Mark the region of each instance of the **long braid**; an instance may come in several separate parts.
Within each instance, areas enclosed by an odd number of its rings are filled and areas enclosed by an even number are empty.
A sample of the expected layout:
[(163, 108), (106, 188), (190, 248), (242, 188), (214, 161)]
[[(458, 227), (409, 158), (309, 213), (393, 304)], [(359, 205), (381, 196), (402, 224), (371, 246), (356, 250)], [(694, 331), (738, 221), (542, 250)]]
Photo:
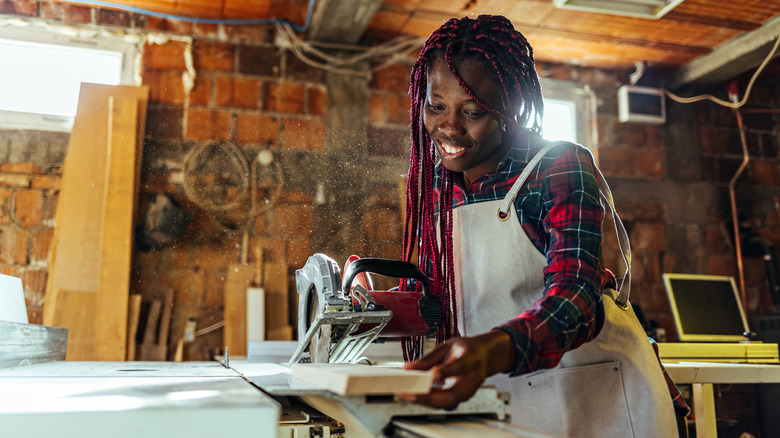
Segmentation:
[[(436, 160), (436, 149), (423, 123), (423, 115), (426, 99), (428, 67), (434, 59), (443, 58), (464, 91), (482, 107), (503, 122), (510, 134), (526, 129), (541, 135), (543, 104), (540, 84), (535, 69), (532, 49), (523, 35), (505, 17), (482, 15), (476, 18), (450, 19), (432, 34), (425, 43), (411, 73), (409, 92), (411, 100), (411, 144), (410, 161), (406, 192), (407, 203), (403, 245), (403, 259), (410, 262), (416, 247), (418, 266), (431, 277), (433, 294), (441, 300), (443, 311), (443, 320), (434, 336), (437, 344), (458, 334), (453, 247), (453, 200), (454, 174), (443, 167), (441, 187), (437, 194), (433, 189)], [(458, 72), (458, 65), (466, 60), (477, 60), (495, 77), (502, 93), (503, 108), (494, 108), (486, 102), (487, 96), (477, 96)], [(403, 344), (404, 360), (415, 360), (422, 355), (422, 338), (405, 338)], [(440, 208), (435, 211), (436, 199)]]

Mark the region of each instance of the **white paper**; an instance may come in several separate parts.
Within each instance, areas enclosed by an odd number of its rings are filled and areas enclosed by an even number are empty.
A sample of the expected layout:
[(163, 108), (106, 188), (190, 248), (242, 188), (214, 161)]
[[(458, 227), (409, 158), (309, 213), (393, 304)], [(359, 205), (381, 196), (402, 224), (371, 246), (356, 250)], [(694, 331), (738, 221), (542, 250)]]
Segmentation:
[(21, 278), (0, 274), (0, 321), (8, 321), (28, 324), (28, 320)]

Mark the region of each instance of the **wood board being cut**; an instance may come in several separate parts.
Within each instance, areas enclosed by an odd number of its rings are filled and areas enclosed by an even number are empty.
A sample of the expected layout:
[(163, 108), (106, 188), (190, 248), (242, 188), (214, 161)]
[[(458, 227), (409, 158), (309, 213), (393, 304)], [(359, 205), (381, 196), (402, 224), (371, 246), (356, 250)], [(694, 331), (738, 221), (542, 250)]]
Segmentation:
[(302, 363), (292, 365), (291, 369), (294, 378), (321, 385), (330, 391), (342, 395), (381, 395), (404, 394), (422, 394), (430, 392), (433, 381), (433, 371), (408, 370), (400, 368), (351, 364)]

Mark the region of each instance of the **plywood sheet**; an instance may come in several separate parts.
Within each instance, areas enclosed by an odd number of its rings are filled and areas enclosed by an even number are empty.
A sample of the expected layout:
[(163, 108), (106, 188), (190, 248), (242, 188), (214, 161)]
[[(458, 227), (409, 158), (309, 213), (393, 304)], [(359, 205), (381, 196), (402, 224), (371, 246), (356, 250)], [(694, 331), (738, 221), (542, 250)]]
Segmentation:
[[(78, 107), (66, 154), (49, 265), (43, 320), (45, 325), (69, 328), (68, 358), (83, 360), (122, 360), (126, 359), (129, 282), (132, 248), (132, 229), (149, 87), (119, 86), (83, 83), (80, 90)], [(73, 307), (73, 300), (65, 297), (62, 291), (75, 291), (81, 295), (78, 301), (88, 301), (93, 311), (83, 322), (71, 317), (83, 310)]]
[(266, 300), (266, 328), (267, 340), (276, 340), (281, 341), (288, 340), (292, 340), (292, 326), (290, 322), (290, 306), (288, 270), (288, 265), (276, 263), (269, 263), (264, 266), (264, 285)]
[(251, 287), (256, 270), (255, 266), (242, 264), (231, 264), (228, 268), (227, 278), (224, 290), (224, 300), (225, 304), (224, 315), (225, 324), (223, 334), (224, 343), (228, 348), (231, 356), (247, 356), (247, 289)]
[(303, 364), (293, 364), (291, 368), (294, 378), (318, 384), (337, 394), (344, 395), (380, 395), (403, 394), (420, 394), (430, 392), (433, 381), (433, 371), (407, 370), (401, 368), (348, 364), (331, 364), (305, 363)]

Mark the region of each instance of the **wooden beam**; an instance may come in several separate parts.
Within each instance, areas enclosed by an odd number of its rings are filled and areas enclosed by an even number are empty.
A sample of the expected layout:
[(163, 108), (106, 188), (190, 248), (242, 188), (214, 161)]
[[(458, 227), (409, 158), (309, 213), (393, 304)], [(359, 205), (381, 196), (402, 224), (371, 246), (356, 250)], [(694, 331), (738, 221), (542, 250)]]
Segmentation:
[(310, 41), (350, 44), (354, 44), (358, 42), (381, 5), (383, 0), (319, 0), (313, 13), (308, 36)]
[[(741, 35), (716, 47), (710, 54), (702, 56), (681, 67), (675, 71), (666, 87), (673, 90), (694, 82), (697, 87), (721, 83), (729, 80), (745, 72), (756, 68), (768, 54), (775, 40), (780, 34), (780, 16), (776, 16), (757, 29)], [(779, 49), (773, 57), (780, 55)]]

